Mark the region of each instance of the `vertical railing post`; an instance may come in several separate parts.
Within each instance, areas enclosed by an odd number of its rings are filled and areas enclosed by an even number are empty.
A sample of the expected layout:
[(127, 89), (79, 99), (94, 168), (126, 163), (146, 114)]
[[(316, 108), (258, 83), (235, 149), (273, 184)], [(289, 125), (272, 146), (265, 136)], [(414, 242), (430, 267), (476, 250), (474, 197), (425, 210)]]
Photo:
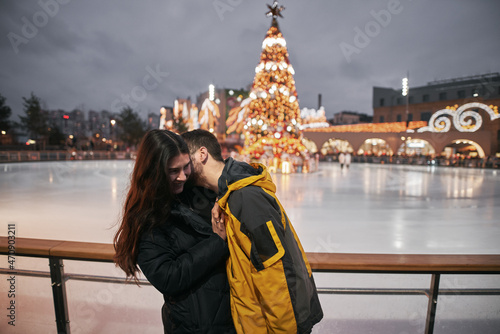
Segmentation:
[(429, 297), (427, 314), (426, 323), (425, 334), (433, 334), (434, 328), (437, 305), (439, 290), (440, 274), (432, 274), (431, 283), (429, 293)]
[(70, 327), (66, 294), (64, 275), (63, 263), (62, 259), (49, 257), (49, 262), (52, 286), (53, 298), (56, 319), (57, 329), (58, 334), (70, 334)]

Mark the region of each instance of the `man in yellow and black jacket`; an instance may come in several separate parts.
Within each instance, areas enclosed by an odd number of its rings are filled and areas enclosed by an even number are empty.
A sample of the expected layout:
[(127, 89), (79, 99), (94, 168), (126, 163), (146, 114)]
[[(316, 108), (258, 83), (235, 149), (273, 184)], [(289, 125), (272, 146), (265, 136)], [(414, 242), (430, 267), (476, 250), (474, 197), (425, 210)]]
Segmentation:
[(283, 208), (275, 194), (276, 188), (265, 166), (260, 164), (249, 164), (230, 159), (223, 161), (217, 140), (210, 132), (202, 130), (195, 130), (182, 135), (188, 145), (193, 164), (196, 183), (217, 192), (219, 197), (218, 203), (226, 216), (226, 232), (230, 255), (226, 266), (231, 292), (231, 308), (234, 324), (238, 333), (310, 333), (313, 326), (321, 320), (323, 315), (310, 266), (299, 240)]

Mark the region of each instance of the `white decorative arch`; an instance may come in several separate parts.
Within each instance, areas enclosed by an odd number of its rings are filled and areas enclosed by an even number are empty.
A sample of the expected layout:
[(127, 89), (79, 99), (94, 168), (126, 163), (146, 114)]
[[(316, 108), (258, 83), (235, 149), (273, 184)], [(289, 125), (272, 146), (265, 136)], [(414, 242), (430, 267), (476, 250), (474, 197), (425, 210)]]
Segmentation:
[(460, 142), (461, 142), (472, 145), (476, 150), (478, 152), (478, 156), (481, 158), (483, 158), (485, 157), (485, 153), (483, 149), (479, 144), (474, 141), (466, 139), (456, 139), (452, 141), (452, 144), (460, 144)]
[(318, 148), (315, 142), (307, 138), (302, 138), (301, 140), (302, 144), (306, 147), (308, 151), (312, 153), (316, 153), (318, 152)]
[(319, 150), (321, 152), (328, 149), (328, 147), (335, 148), (340, 152), (350, 152), (348, 153), (354, 152), (354, 149), (352, 145), (348, 140), (336, 138), (330, 138), (324, 142)]
[[(417, 132), (435, 132), (440, 133), (447, 132), (450, 130), (452, 122), (456, 129), (461, 132), (476, 132), (481, 126), (483, 121), (481, 115), (476, 111), (468, 109), (475, 108), (485, 110), (490, 116), (491, 121), (500, 117), (500, 114), (485, 104), (476, 102), (468, 103), (461, 106), (457, 110), (449, 109), (443, 109), (436, 112), (432, 115), (429, 121), (428, 126), (418, 129)], [(453, 119), (451, 121), (448, 115)], [(475, 121), (473, 125), (472, 119)]]

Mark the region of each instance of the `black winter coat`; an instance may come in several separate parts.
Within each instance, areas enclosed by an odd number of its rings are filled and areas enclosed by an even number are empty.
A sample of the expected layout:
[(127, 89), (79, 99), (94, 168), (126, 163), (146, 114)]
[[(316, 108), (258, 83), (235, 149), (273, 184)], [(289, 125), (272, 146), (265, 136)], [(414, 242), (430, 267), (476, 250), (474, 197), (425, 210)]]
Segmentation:
[[(153, 286), (163, 294), (165, 302), (162, 309), (162, 317), (165, 333), (214, 333), (235, 333), (231, 315), (229, 289), (225, 268), (225, 261), (229, 254), (226, 242), (212, 231), (210, 219), (210, 210), (214, 202), (205, 200), (205, 206), (202, 201), (196, 201), (195, 208), (179, 203), (174, 203), (171, 214), (162, 225), (143, 233), (139, 245), (137, 262), (145, 276)], [(192, 204), (196, 197), (191, 193), (187, 197)]]

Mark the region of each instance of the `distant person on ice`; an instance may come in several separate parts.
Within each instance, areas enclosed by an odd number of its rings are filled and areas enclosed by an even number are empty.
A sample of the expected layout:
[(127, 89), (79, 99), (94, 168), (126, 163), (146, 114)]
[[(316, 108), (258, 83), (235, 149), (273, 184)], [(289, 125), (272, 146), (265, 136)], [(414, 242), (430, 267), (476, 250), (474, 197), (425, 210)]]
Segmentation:
[(165, 296), (162, 311), (164, 333), (200, 333), (210, 334), (235, 333), (230, 310), (229, 287), (225, 270), (225, 262), (229, 255), (224, 225), (211, 227), (211, 210), (215, 202), (215, 194), (207, 189), (185, 187), (186, 182), (191, 173), (191, 163), (188, 148), (180, 136), (167, 130), (150, 130), (144, 137), (138, 150), (130, 187), (125, 203), (122, 221), (114, 239), (116, 254), (114, 259), (117, 265), (123, 269), (128, 277), (136, 279), (140, 268), (150, 283)]
[(348, 152), (346, 152), (345, 155), (345, 165), (348, 169), (350, 167), (351, 161), (351, 154)]
[(341, 169), (345, 168), (344, 167), (345, 161), (346, 157), (345, 159), (345, 154), (342, 152), (341, 152), (338, 157), (338, 158), (340, 165)]
[(310, 333), (313, 326), (321, 320), (323, 315), (311, 269), (301, 244), (288, 218), (275, 193), (276, 187), (264, 165), (239, 162), (229, 157), (225, 162), (221, 155), (221, 147), (213, 134), (204, 130), (193, 130), (182, 135), (188, 145), (194, 170), (193, 172), (196, 184), (212, 190), (218, 194), (218, 203), (228, 220), (218, 222), (219, 226), (225, 223), (230, 254), (226, 267), (231, 289), (231, 307), (234, 324), (238, 333), (252, 334), (283, 333)]

